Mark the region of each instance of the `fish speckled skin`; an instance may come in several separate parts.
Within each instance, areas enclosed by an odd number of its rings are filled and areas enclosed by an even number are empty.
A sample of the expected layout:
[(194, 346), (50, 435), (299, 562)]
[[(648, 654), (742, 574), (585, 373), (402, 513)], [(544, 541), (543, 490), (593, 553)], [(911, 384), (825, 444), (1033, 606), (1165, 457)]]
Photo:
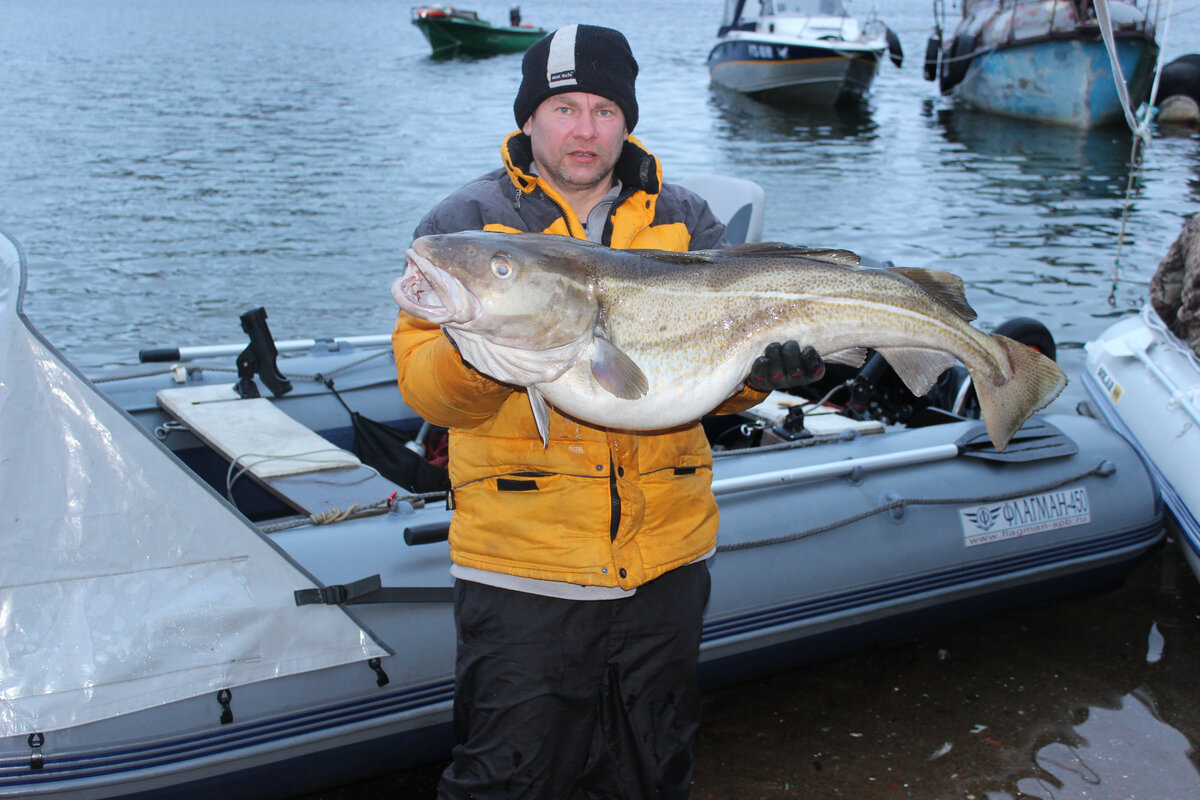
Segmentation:
[(665, 429), (694, 421), (736, 392), (767, 343), (791, 339), (815, 347), (825, 360), (860, 364), (865, 347), (879, 350), (914, 393), (924, 395), (945, 368), (960, 360), (972, 375), (990, 437), (1001, 449), (1032, 413), (1048, 404), (1067, 383), (1057, 364), (1023, 345), (973, 328), (961, 280), (948, 273), (916, 269), (860, 267), (854, 253), (763, 243), (692, 253), (616, 250), (562, 236), (468, 232), (424, 237), (412, 244), (405, 274), (393, 284), (393, 296), (405, 312), (441, 324), (473, 367), (501, 382), (527, 387), (536, 415), (543, 398), (563, 413), (599, 426), (631, 430)]

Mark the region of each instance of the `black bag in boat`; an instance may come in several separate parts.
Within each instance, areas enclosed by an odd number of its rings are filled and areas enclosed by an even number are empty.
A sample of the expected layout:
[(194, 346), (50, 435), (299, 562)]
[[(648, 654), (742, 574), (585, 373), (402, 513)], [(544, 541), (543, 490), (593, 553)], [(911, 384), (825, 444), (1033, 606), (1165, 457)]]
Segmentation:
[(351, 411), (354, 436), (352, 451), (365, 464), (375, 469), (385, 478), (410, 491), (417, 493), (448, 491), (450, 487), (447, 468), (433, 464), (407, 446), (412, 437), (406, 432), (365, 417), (356, 411)]

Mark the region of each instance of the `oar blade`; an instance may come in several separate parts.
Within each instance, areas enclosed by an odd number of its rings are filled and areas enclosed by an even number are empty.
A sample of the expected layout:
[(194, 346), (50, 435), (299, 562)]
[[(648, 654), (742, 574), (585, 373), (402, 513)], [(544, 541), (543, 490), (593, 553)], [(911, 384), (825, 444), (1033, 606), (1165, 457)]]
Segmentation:
[(962, 456), (987, 460), (1013, 463), (1028, 462), (1071, 456), (1078, 452), (1078, 446), (1073, 440), (1051, 424), (1040, 418), (1033, 417), (1013, 435), (1004, 450), (999, 450), (994, 447), (983, 425), (978, 426), (962, 436), (957, 442)]

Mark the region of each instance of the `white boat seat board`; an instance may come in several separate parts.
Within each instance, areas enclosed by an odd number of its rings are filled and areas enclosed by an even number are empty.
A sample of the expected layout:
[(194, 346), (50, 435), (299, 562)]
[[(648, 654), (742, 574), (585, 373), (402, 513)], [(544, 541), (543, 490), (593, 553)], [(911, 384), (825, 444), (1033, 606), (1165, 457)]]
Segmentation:
[(244, 399), (237, 395), (232, 384), (184, 387), (161, 390), (157, 394), (157, 402), (167, 413), (186, 426), (192, 433), (227, 459), (245, 468), (254, 476), (264, 481), (279, 477), (303, 474), (331, 469), (363, 466), (355, 455), (335, 445), (280, 410), (266, 398)]

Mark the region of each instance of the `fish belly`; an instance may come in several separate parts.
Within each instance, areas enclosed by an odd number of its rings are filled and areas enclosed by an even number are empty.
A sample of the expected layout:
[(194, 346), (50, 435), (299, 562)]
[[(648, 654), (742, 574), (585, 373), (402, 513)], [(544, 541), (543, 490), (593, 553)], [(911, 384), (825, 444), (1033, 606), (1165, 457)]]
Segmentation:
[(640, 398), (624, 399), (614, 396), (596, 383), (587, 364), (580, 364), (553, 382), (536, 385), (546, 400), (559, 411), (574, 418), (600, 427), (642, 431), (666, 429), (694, 422), (712, 411), (740, 389), (749, 365), (743, 368), (733, 365), (711, 369), (702, 374), (652, 375), (650, 390)]

